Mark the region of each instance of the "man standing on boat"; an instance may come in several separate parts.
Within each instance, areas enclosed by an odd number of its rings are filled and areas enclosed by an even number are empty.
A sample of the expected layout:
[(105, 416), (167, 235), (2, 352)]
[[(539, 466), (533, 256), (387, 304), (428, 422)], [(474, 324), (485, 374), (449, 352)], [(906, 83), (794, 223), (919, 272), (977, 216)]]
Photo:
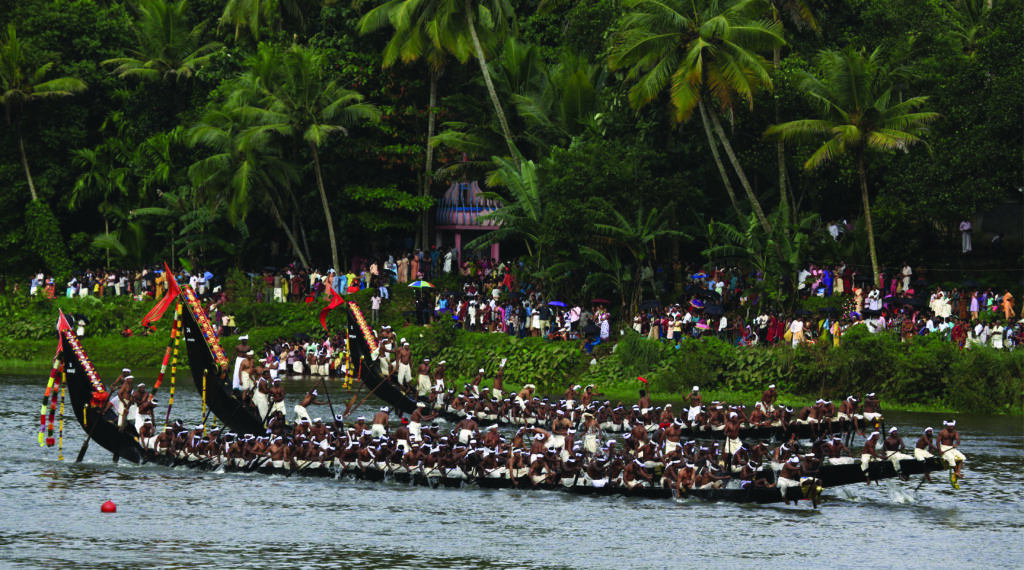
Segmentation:
[(959, 432), (955, 430), (956, 420), (951, 421), (944, 421), (944, 428), (938, 435), (939, 451), (943, 460), (949, 464), (954, 465), (954, 473), (958, 479), (962, 478), (961, 472), (963, 463), (966, 458), (958, 449), (961, 441)]
[(252, 348), (248, 345), (249, 335), (241, 335), (239, 339), (234, 351), (235, 360), (235, 364), (233, 372), (232, 388), (235, 393), (236, 397), (240, 396), (241, 388), (241, 367), (243, 362)]
[(402, 338), (400, 342), (401, 346), (396, 351), (396, 357), (398, 368), (397, 380), (400, 386), (404, 387), (412, 381), (411, 366), (411, 350), (406, 339)]
[(774, 404), (778, 397), (775, 384), (769, 384), (768, 389), (763, 392), (761, 399), (763, 410), (766, 414), (770, 414), (774, 409)]
[(691, 393), (689, 395), (690, 405), (688, 413), (687, 421), (690, 422), (692, 428), (692, 423), (700, 415), (702, 403), (702, 396), (700, 395), (698, 386), (693, 386)]
[(430, 358), (425, 358), (419, 366), (418, 368), (417, 385), (417, 394), (419, 398), (425, 401), (430, 394), (432, 387), (430, 377), (431, 372), (430, 367)]
[(900, 461), (913, 458), (911, 456), (903, 453), (905, 445), (901, 437), (899, 436), (897, 427), (894, 426), (889, 429), (889, 434), (883, 442), (883, 452), (886, 458), (891, 461), (898, 475), (902, 478), (901, 467)]
[(385, 406), (380, 408), (378, 412), (374, 415), (371, 431), (372, 437), (376, 439), (383, 437), (387, 434), (387, 427), (389, 423), (389, 416), (390, 408)]

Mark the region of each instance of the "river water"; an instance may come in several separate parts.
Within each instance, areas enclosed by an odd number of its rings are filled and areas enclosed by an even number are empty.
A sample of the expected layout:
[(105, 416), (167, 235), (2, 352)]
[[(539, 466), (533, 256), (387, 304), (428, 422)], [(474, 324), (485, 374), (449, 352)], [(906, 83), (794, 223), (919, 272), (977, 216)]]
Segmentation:
[[(551, 492), (416, 488), (396, 484), (213, 473), (111, 462), (111, 455), (94, 443), (81, 464), (72, 463), (86, 435), (67, 409), (63, 463), (55, 450), (37, 446), (38, 414), (46, 373), (0, 375), (0, 567), (155, 568), (236, 567), (243, 568), (590, 568), (741, 567), (770, 564), (836, 567), (1022, 567), (1024, 559), (1024, 418), (957, 416), (967, 460), (960, 491), (953, 491), (941, 472), (915, 492), (919, 480), (829, 489), (819, 511), (802, 502), (799, 506), (714, 504), (692, 501), (583, 497)], [(942, 417), (935, 414), (888, 413), (887, 425), (898, 425), (909, 446), (925, 426), (941, 427)], [(179, 380), (173, 415), (192, 425), (201, 421), (200, 399), (187, 378)], [(100, 515), (100, 505), (109, 498), (119, 505), (117, 514)], [(332, 400), (340, 403), (347, 395), (334, 380), (330, 384)], [(286, 388), (297, 396), (311, 384), (291, 381)], [(370, 399), (365, 405), (367, 416), (381, 404)], [(327, 408), (310, 412), (328, 417)]]

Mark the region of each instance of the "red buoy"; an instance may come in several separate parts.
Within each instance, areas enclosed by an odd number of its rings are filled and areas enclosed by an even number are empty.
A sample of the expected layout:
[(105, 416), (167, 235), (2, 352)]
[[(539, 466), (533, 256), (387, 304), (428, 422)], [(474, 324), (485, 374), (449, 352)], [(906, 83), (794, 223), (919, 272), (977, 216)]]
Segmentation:
[(109, 500), (101, 505), (101, 513), (116, 513), (117, 508), (115, 503)]

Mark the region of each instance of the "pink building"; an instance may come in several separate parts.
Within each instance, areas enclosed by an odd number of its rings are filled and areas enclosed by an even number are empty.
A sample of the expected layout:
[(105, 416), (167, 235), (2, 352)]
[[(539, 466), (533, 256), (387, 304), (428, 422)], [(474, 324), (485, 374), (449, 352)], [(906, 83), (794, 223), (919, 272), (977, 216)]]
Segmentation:
[[(438, 248), (451, 245), (451, 241), (443, 239), (449, 232), (454, 234), (454, 246), (461, 262), (462, 254), (463, 233), (468, 231), (467, 242), (478, 237), (483, 232), (491, 231), (500, 226), (496, 221), (479, 221), (479, 217), (497, 210), (504, 206), (500, 201), (482, 198), (478, 181), (469, 182), (461, 181), (452, 184), (438, 203), (435, 230), (436, 244)], [(490, 258), (499, 259), (499, 244), (495, 243), (490, 246)]]

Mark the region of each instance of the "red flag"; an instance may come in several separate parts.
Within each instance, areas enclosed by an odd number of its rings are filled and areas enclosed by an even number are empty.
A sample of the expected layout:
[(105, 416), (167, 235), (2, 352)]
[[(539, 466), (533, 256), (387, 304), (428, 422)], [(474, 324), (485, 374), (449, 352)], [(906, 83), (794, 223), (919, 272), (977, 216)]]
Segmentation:
[(344, 299), (335, 291), (331, 285), (328, 285), (328, 292), (332, 295), (332, 299), (328, 305), (321, 310), (320, 315), (320, 321), (324, 329), (327, 330), (326, 319), (327, 316), (330, 311), (340, 306), (344, 303)]
[(66, 319), (62, 311), (59, 311), (59, 316), (57, 324), (57, 331), (68, 331), (72, 330), (72, 328)]
[(638, 379), (642, 382), (646, 384), (648, 381), (644, 377), (640, 376), (638, 376)]
[(149, 326), (149, 323), (159, 320), (163, 315), (172, 302), (176, 299), (180, 291), (173, 274), (165, 261), (165, 276), (168, 287), (167, 293), (163, 299), (146, 314), (142, 321), (142, 326)]

